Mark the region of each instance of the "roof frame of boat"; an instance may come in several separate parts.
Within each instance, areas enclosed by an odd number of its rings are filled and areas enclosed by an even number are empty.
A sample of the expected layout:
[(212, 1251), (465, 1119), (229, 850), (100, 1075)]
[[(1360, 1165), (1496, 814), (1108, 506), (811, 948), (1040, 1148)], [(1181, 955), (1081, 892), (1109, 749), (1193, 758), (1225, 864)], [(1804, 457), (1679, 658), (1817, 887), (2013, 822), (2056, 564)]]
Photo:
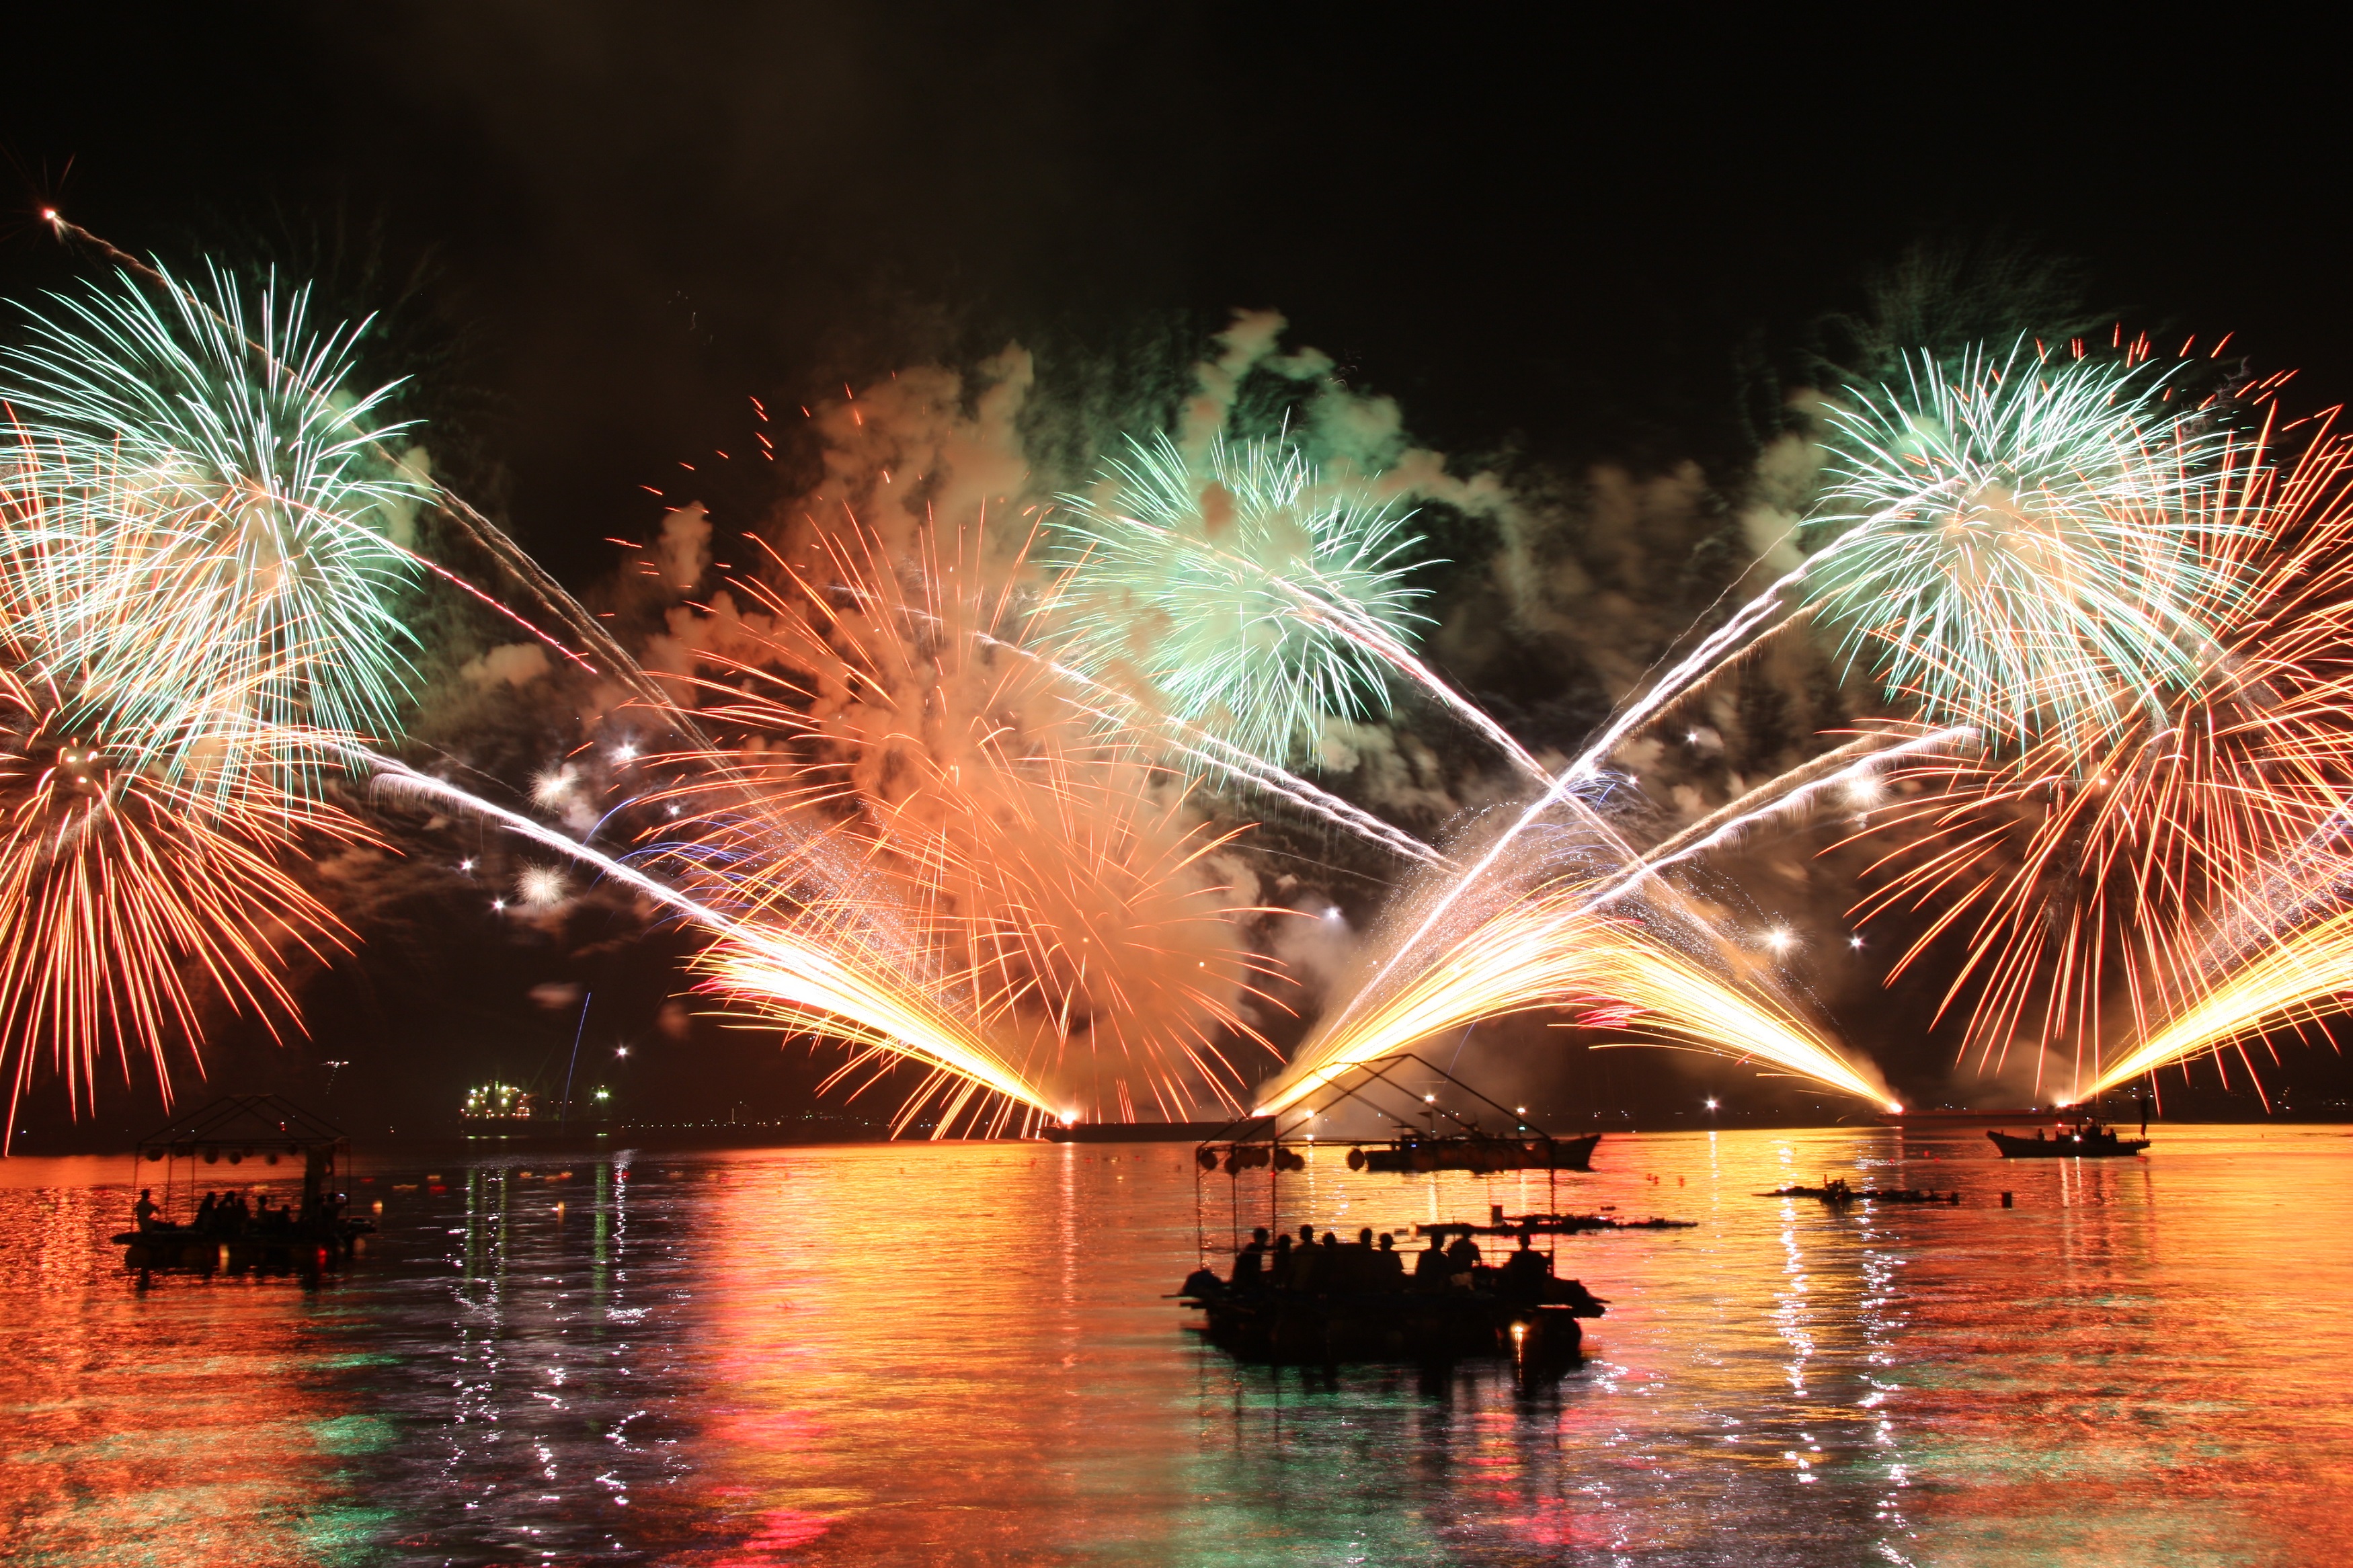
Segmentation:
[[(1376, 1084), (1407, 1096), (1425, 1112), (1441, 1116), (1461, 1130), (1459, 1136), (1469, 1139), (1514, 1140), (1531, 1137), (1549, 1144), (1557, 1141), (1549, 1131), (1528, 1123), (1521, 1112), (1505, 1107), (1417, 1052), (1402, 1051), (1349, 1067), (1325, 1083), (1339, 1098), (1356, 1100), (1398, 1127), (1405, 1136), (1427, 1136), (1423, 1130), (1371, 1098), (1367, 1092)], [(1278, 1118), (1242, 1117), (1229, 1123), (1198, 1147), (1206, 1151), (1229, 1148), (1240, 1143), (1257, 1145), (1309, 1142), (1338, 1147), (1384, 1145), (1397, 1142), (1395, 1138), (1324, 1138), (1298, 1133), (1310, 1121), (1339, 1102), (1337, 1099), (1300, 1102), (1297, 1118), (1286, 1125)], [(1423, 1067), (1512, 1122), (1514, 1131), (1495, 1132), (1392, 1081), (1388, 1074), (1409, 1061)], [(1263, 1136), (1244, 1135), (1240, 1131), (1254, 1121), (1273, 1121)], [(1341, 1080), (1348, 1072), (1364, 1075), (1354, 1087)]]
[(349, 1138), (339, 1129), (276, 1094), (227, 1096), (183, 1115), (138, 1143), (140, 1155), (151, 1149), (187, 1151), (242, 1149), (268, 1146), (302, 1150), (346, 1145)]

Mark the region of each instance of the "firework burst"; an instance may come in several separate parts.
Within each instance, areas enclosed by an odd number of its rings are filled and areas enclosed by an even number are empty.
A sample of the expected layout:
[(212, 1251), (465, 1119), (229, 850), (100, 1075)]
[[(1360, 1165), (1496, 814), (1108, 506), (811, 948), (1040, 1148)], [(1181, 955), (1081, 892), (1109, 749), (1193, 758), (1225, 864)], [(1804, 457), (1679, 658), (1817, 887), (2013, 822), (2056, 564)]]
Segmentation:
[[(944, 998), (1029, 1081), (1056, 1087), (1064, 1109), (1126, 1119), (1143, 1103), (1180, 1120), (1201, 1103), (1235, 1103), (1247, 1075), (1227, 1054), (1233, 1045), (1266, 1049), (1240, 1009), (1271, 974), (1271, 963), (1251, 951), (1241, 922), (1260, 913), (1220, 852), (1230, 840), (1195, 820), (1183, 782), (1152, 762), (1152, 739), (1112, 723), (1039, 648), (1056, 591), (1027, 564), (1031, 540), (1017, 536), (1000, 553), (984, 520), (959, 532), (924, 527), (898, 550), (846, 512), (802, 539), (797, 559), (772, 549), (765, 576), (734, 584), (743, 604), (708, 648), (698, 719), (735, 744), (691, 760), (694, 783), (675, 792), (691, 853), (664, 852), (705, 900), (852, 910), (842, 930), (871, 928), (863, 909), (888, 910), (896, 967), (909, 984)], [(730, 996), (757, 1001), (756, 973), (724, 943), (710, 963)], [(797, 844), (814, 838), (861, 869), (849, 884), (816, 878)]]
[(124, 731), (182, 746), (211, 744), (241, 727), (364, 735), (388, 732), (406, 689), (408, 632), (395, 609), (414, 577), (410, 556), (388, 539), (396, 518), (427, 500), (425, 488), (385, 458), (381, 442), (401, 427), (381, 418), (392, 388), (351, 395), (358, 328), (313, 329), (306, 289), (247, 291), (216, 268), (200, 288), (164, 276), (152, 289), (123, 274), (114, 286), (52, 299), (47, 312), (31, 312), (26, 342), (0, 355), (0, 392), (12, 414), (20, 483), (44, 491), (43, 589), (21, 599), (19, 629), (59, 668), (79, 668), (113, 692)]
[(1899, 797), (1872, 813), (1864, 837), (1884, 845), (1878, 887), (1856, 911), (1866, 919), (1898, 906), (1930, 914), (1928, 925), (1895, 966), (1899, 973), (1955, 933), (1967, 952), (1947, 993), (1948, 1007), (1970, 996), (1969, 1039), (1990, 1067), (2019, 1039), (2073, 1049), (2076, 1088), (2102, 1078), (2103, 1008), (2120, 1000), (2135, 1037), (2199, 1006), (2236, 956), (2217, 949), (2217, 931), (2238, 928), (2240, 953), (2293, 922), (2279, 886), (2283, 871), (2306, 862), (2353, 797), (2352, 660), (2353, 446), (2322, 427), (2306, 433), (2295, 461), (2276, 466), (2266, 438), (2218, 448), (2205, 488), (2173, 498), (2183, 534), (2208, 538), (2214, 578), (2242, 584), (2212, 607), (2184, 679), (2144, 688), (2140, 670), (2116, 672), (2092, 723), (2053, 726), (2028, 747), (1905, 757), (1888, 775)]
[(2092, 747), (2101, 731), (2162, 708), (2162, 693), (2194, 681), (2215, 626), (2244, 588), (2240, 543), (2255, 532), (2245, 515), (2203, 504), (2209, 488), (2231, 459), (2227, 435), (2201, 411), (2172, 408), (2164, 377), (2143, 356), (2052, 363), (2019, 352), (2000, 363), (1975, 349), (1949, 369), (1925, 356), (1905, 362), (1910, 380), (1901, 391), (1883, 387), (1829, 411), (1831, 479), (1813, 527), (1840, 536), (1818, 555), (1807, 580), (1813, 606), (1838, 630), (1845, 655), (1875, 669), (1889, 698), (1931, 726), (1967, 726), (2006, 746), (2032, 745), (2051, 735), (2070, 751)]
[(1388, 710), (1387, 680), (1420, 616), (1414, 607), (1425, 593), (1406, 582), (1419, 537), (1409, 530), (1411, 513), (1356, 500), (1324, 477), (1283, 439), (1215, 440), (1202, 469), (1164, 435), (1105, 464), (1101, 496), (1061, 497), (1071, 542), (1059, 553), (1071, 578), (1064, 606), (1070, 633), (1063, 657), (1100, 678), (1139, 684), (1158, 694), (1176, 717), (1210, 728), (1242, 751), (1276, 762), (1311, 746), (1327, 718), (1365, 718)]

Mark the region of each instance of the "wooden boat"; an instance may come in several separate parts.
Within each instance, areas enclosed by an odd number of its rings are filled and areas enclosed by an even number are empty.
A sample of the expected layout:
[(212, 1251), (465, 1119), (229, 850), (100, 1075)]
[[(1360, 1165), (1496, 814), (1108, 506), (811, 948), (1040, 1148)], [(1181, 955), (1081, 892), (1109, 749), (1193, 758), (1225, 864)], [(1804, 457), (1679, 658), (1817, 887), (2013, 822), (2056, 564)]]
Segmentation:
[(1526, 1169), (1590, 1171), (1593, 1152), (1602, 1134), (1595, 1133), (1558, 1139), (1541, 1134), (1530, 1136), (1499, 1136), (1471, 1133), (1435, 1135), (1409, 1131), (1389, 1143), (1363, 1145), (1350, 1150), (1348, 1163), (1352, 1169), (1390, 1173), (1423, 1173), (1440, 1171), (1496, 1172)]
[(2005, 1158), (2113, 1158), (2136, 1156), (2150, 1146), (2147, 1139), (2127, 1139), (2094, 1118), (2059, 1122), (2055, 1132), (2048, 1137), (2039, 1129), (2032, 1138), (1990, 1130), (1986, 1133)]

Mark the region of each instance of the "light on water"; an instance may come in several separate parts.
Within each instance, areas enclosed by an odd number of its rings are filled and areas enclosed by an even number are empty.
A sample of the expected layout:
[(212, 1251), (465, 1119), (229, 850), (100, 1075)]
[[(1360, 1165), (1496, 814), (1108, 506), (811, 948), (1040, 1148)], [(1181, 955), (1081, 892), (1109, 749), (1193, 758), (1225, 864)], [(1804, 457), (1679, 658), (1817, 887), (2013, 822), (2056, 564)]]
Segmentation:
[[(2328, 1561), (2353, 1542), (2343, 1388), (2353, 1376), (2351, 1133), (2302, 1127), (2166, 1128), (2148, 1160), (1997, 1163), (1975, 1133), (1920, 1138), (1882, 1131), (1693, 1133), (1608, 1139), (1591, 1176), (1562, 1176), (1561, 1207), (1695, 1219), (1696, 1229), (1565, 1237), (1559, 1268), (1609, 1300), (1580, 1369), (1523, 1384), (1507, 1363), (1278, 1368), (1238, 1364), (1187, 1331), (1167, 1293), (1196, 1263), (1197, 1211), (1215, 1248), (1267, 1215), (1268, 1176), (1206, 1177), (1198, 1212), (1188, 1145), (925, 1144), (366, 1164), (354, 1201), (385, 1205), (374, 1254), (331, 1284), (127, 1277), (105, 1237), (127, 1221), (127, 1162), (15, 1160), (0, 1169), (0, 1513), (9, 1561), (47, 1563), (2260, 1563)], [(1331, 1150), (1281, 1183), (1277, 1223), (1353, 1231), (1545, 1206), (1544, 1176), (1354, 1174)], [(1840, 1173), (1862, 1184), (1960, 1188), (1963, 1205), (1851, 1211), (1754, 1194)]]

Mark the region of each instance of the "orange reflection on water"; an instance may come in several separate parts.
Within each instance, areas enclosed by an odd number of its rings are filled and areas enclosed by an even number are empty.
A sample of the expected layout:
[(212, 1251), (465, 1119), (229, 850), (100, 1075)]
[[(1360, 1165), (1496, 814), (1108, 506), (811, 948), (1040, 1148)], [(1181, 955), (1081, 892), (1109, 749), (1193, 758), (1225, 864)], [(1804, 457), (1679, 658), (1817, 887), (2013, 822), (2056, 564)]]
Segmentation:
[[(1695, 1219), (1698, 1228), (1564, 1239), (1559, 1263), (1611, 1302), (1579, 1371), (1523, 1385), (1503, 1366), (1240, 1366), (1187, 1332), (1166, 1295), (1196, 1263), (1196, 1177), (1187, 1148), (921, 1144), (615, 1157), (550, 1172), (512, 1158), (455, 1165), (392, 1202), (385, 1253), (331, 1290), (195, 1282), (138, 1293), (101, 1244), (127, 1197), (63, 1171), (0, 1192), (0, 1406), (12, 1413), (1, 1476), (12, 1556), (48, 1562), (571, 1562), (613, 1557), (694, 1565), (943, 1562), (1525, 1563), (1528, 1562), (2060, 1563), (2333, 1562), (2353, 1546), (2346, 1387), (2353, 1379), (2352, 1141), (2341, 1128), (2161, 1128), (2147, 1162), (2005, 1163), (1964, 1136), (1926, 1142), (1877, 1130), (1610, 1138), (1592, 1175), (1562, 1180), (1559, 1206)], [(1210, 1243), (1269, 1219), (1345, 1233), (1546, 1205), (1542, 1178), (1352, 1173), (1329, 1152), (1269, 1191), (1265, 1177), (1200, 1182)], [(1964, 1191), (1961, 1206), (1829, 1211), (1765, 1192), (1824, 1176)]]
[(348, 1461), (389, 1440), (382, 1424), (322, 1399), (316, 1387), (341, 1348), (331, 1306), (284, 1280), (162, 1279), (141, 1290), (105, 1238), (131, 1225), (121, 1161), (14, 1159), (0, 1168), (0, 1342), (7, 1346), (0, 1389), (8, 1436), (0, 1475), (0, 1555), (16, 1562), (113, 1564), (140, 1560), (261, 1565), (335, 1563), (373, 1532), (380, 1519), (356, 1495)]

